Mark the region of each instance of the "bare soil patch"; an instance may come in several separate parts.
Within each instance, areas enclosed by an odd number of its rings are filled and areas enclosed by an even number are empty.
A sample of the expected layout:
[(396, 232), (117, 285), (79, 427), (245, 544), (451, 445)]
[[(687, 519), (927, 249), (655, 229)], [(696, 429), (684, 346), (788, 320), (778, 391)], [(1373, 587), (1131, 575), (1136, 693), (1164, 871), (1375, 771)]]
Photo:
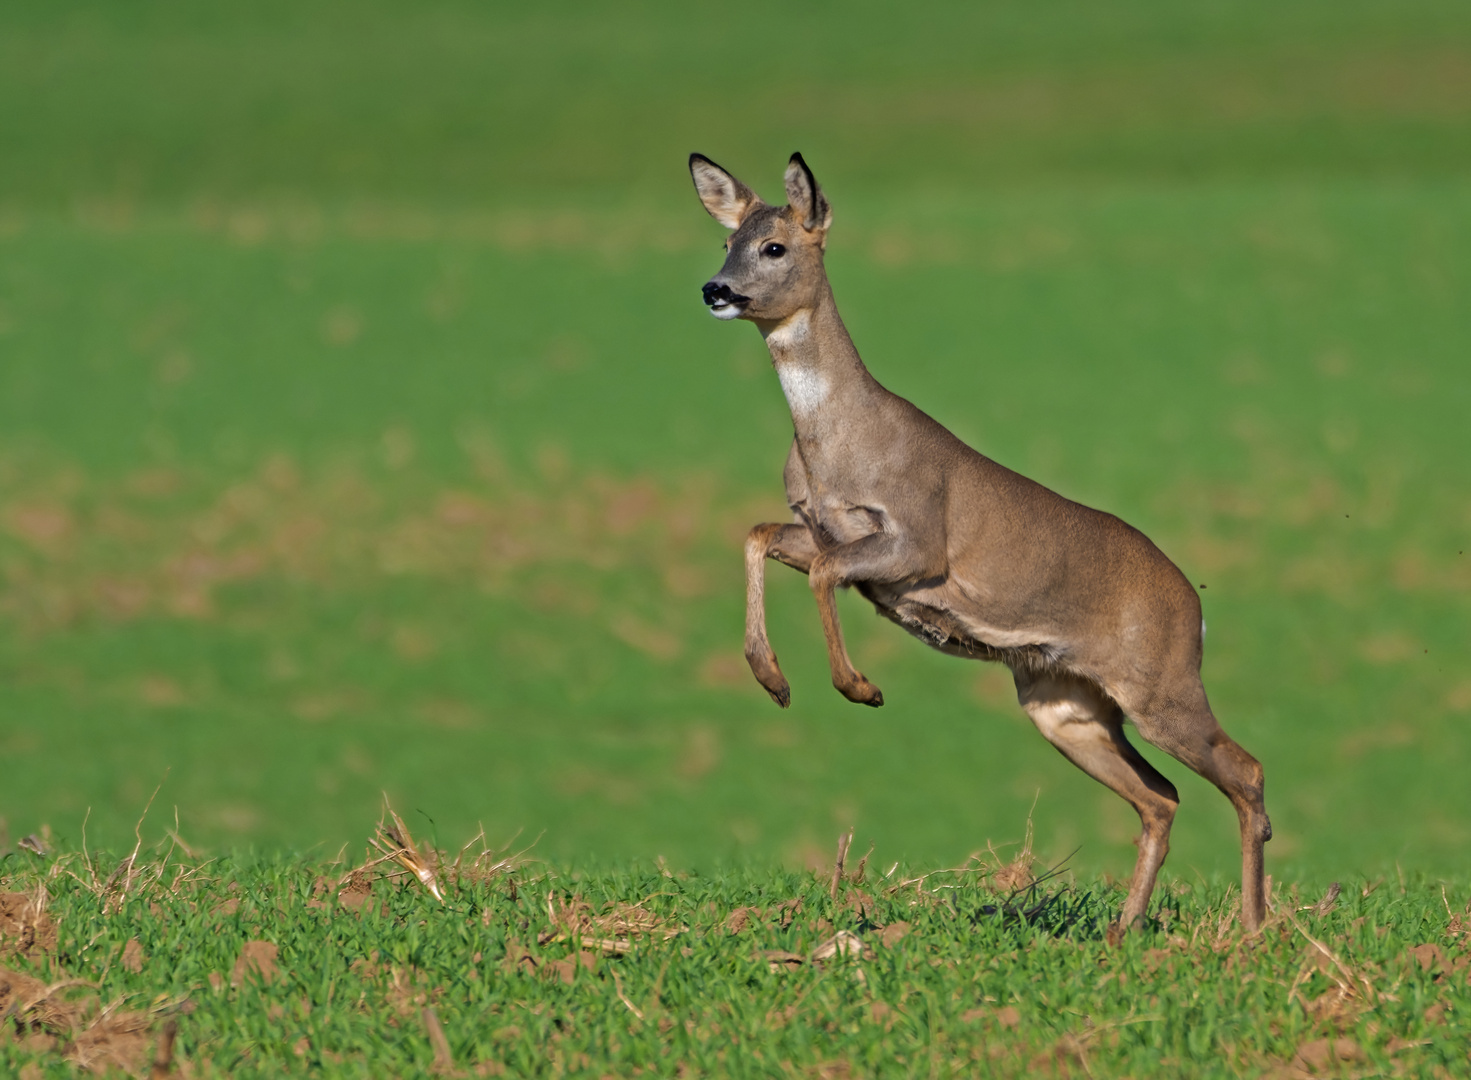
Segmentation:
[(44, 894), (38, 891), (33, 893), (11, 892), (0, 893), (0, 959), (10, 954), (29, 958), (56, 951), (57, 939), (56, 925), (44, 910)]

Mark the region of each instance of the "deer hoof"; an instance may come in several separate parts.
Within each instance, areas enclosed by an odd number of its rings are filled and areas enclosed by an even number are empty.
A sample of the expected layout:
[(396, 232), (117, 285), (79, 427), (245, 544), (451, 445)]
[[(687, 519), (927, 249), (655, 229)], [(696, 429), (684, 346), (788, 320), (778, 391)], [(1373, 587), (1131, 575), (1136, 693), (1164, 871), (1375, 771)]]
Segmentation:
[(839, 691), (850, 701), (875, 707), (880, 707), (884, 704), (882, 693), (878, 687), (870, 683), (862, 676), (858, 675), (856, 681), (850, 685), (838, 687)]
[(747, 660), (755, 678), (780, 707), (787, 708), (790, 704), (790, 686), (781, 672), (774, 654), (768, 653), (764, 655), (747, 653)]

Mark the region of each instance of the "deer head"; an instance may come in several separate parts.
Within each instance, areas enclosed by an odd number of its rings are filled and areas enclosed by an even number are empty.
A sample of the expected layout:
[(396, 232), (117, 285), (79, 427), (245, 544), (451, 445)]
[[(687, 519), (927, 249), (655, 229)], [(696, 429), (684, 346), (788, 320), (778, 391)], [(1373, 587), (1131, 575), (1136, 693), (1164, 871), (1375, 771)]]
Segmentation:
[(725, 240), (727, 255), (721, 270), (702, 288), (705, 303), (719, 319), (741, 318), (760, 323), (778, 323), (798, 311), (815, 306), (827, 285), (823, 259), (832, 210), (801, 155), (793, 153), (784, 176), (789, 205), (773, 208), (740, 181), (704, 156), (692, 153), (689, 165), (697, 192), (708, 213), (728, 229), (735, 230)]

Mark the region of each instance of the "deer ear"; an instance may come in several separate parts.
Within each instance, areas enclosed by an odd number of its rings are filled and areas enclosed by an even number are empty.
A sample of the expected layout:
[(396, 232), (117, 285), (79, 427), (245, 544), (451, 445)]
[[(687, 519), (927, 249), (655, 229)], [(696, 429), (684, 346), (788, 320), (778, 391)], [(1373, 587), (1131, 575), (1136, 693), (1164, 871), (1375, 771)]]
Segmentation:
[(689, 167), (698, 194), (707, 212), (722, 225), (730, 229), (737, 229), (748, 214), (761, 203), (759, 197), (741, 182), (712, 161), (700, 154), (690, 154)]
[(809, 231), (820, 231), (824, 233), (830, 226), (832, 218), (831, 208), (800, 153), (793, 153), (785, 174), (785, 186), (790, 204), (802, 219), (803, 227)]

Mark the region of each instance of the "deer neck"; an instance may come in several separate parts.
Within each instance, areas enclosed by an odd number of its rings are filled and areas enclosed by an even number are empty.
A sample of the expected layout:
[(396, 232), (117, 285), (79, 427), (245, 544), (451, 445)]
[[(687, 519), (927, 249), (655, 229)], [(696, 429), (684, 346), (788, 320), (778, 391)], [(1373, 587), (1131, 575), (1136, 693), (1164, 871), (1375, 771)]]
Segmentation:
[(803, 439), (818, 438), (826, 421), (852, 407), (860, 407), (878, 386), (867, 371), (839, 315), (830, 289), (824, 289), (816, 305), (801, 309), (779, 322), (758, 323), (788, 402), (797, 436)]

